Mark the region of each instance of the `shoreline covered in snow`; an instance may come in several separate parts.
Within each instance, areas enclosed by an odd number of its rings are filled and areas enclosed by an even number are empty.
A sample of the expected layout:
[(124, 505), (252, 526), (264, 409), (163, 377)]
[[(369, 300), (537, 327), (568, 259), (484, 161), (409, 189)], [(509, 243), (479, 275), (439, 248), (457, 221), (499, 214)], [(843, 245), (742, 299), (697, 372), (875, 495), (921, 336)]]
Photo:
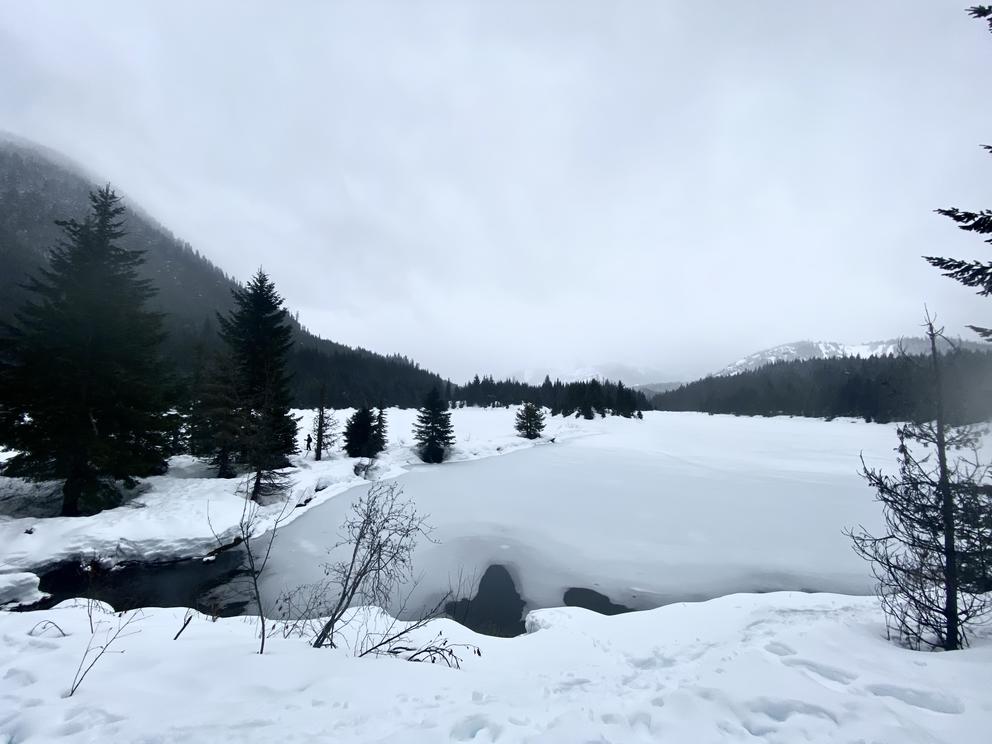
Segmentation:
[(187, 614), (181, 609), (146, 609), (133, 613), (133, 622), (70, 698), (66, 696), (87, 646), (121, 624), (120, 616), (95, 612), (95, 633), (85, 603), (66, 603), (48, 611), (0, 614), (4, 644), (0, 651), (0, 739), (21, 742), (82, 741), (289, 742), (392, 742), (410, 744), (463, 741), (516, 743), (598, 741), (752, 742), (841, 741), (890, 742), (923, 741), (946, 744), (979, 741), (992, 725), (989, 685), (992, 680), (992, 637), (979, 635), (970, 649), (949, 653), (910, 652), (886, 641), (881, 613), (874, 598), (780, 592), (760, 595), (741, 594), (610, 617), (575, 608), (542, 609), (527, 616), (528, 634), (510, 639), (481, 636), (448, 620), (436, 620), (421, 631), (424, 640), (440, 633), (454, 643), (480, 648), (481, 656), (463, 649), (460, 669), (388, 658), (356, 658), (346, 648), (314, 650), (303, 637), (284, 637), (277, 626), (260, 657), (256, 625), (245, 618), (215, 619), (197, 614), (176, 641)]
[[(68, 562), (95, 562), (105, 567), (134, 562), (159, 563), (208, 557), (219, 549), (236, 545), (244, 503), (240, 479), (215, 479), (209, 465), (190, 456), (171, 457), (167, 474), (143, 479), (139, 493), (121, 506), (86, 517), (30, 516), (0, 516), (0, 586), (5, 584), (4, 574), (39, 573)], [(287, 494), (289, 502), (282, 525), (288, 524), (315, 507), (352, 488), (369, 482), (353, 471), (358, 460), (338, 451), (318, 462), (305, 452), (303, 443), (310, 429), (314, 411), (296, 410), (300, 420), (298, 436), (301, 453), (293, 458), (293, 467), (287, 469), (292, 485)], [(452, 412), (458, 438), (449, 461), (458, 462), (493, 457), (548, 443), (547, 439), (533, 441), (517, 437), (513, 428), (513, 409), (459, 409)], [(413, 451), (410, 433), (416, 410), (388, 408), (389, 435), (387, 449), (377, 458), (374, 473), (375, 479), (393, 479), (423, 465)], [(56, 486), (0, 477), (0, 492), (26, 503)], [(565, 438), (596, 434), (596, 423), (557, 418), (550, 421), (549, 437)], [(285, 505), (281, 502), (260, 508), (257, 522), (260, 533), (270, 528)], [(353, 410), (334, 411), (339, 426)]]
[[(529, 441), (516, 435), (512, 426), (517, 407), (506, 409), (457, 409), (452, 412), (457, 438), (451, 461), (464, 463), (536, 447), (579, 447), (574, 456), (585, 462), (602, 457), (604, 464), (622, 452), (624, 472), (597, 474), (597, 482), (573, 484), (572, 488), (597, 490), (630, 477), (636, 464), (654, 462), (662, 470), (643, 474), (662, 492), (680, 482), (685, 488), (707, 487), (710, 482), (725, 482), (729, 496), (743, 484), (771, 476), (770, 488), (792, 483), (798, 494), (836, 482), (839, 474), (851, 489), (861, 448), (870, 456), (882, 457), (895, 441), (892, 427), (861, 422), (779, 418), (755, 419), (700, 414), (649, 412), (644, 421), (617, 418), (601, 419), (549, 418), (544, 440)], [(66, 562), (95, 562), (106, 567), (132, 562), (153, 563), (202, 558), (237, 541), (244, 500), (238, 492), (240, 481), (215, 479), (208, 465), (188, 456), (173, 457), (167, 474), (146, 479), (144, 491), (121, 507), (87, 517), (0, 517), (0, 572), (8, 574), (28, 572), (39, 573)], [(320, 463), (299, 455), (291, 472), (293, 483), (285, 526), (350, 489), (369, 483), (354, 473), (355, 460), (336, 453)], [(377, 459), (375, 478), (395, 478), (412, 472), (447, 475), (450, 465), (424, 466), (411, 449), (410, 431), (416, 411), (388, 409), (388, 449)], [(599, 493), (559, 495), (580, 510), (598, 505)], [(260, 508), (259, 532), (269, 528), (282, 508), (280, 504)], [(24, 491), (23, 498), (31, 499), (33, 485), (18, 480), (0, 478), (0, 489)], [(299, 411), (301, 447), (314, 412)], [(441, 514), (460, 500), (456, 493), (447, 500), (428, 506)], [(678, 481), (687, 471), (695, 471), (701, 480)], [(514, 470), (509, 466), (488, 471), (493, 475)], [(416, 484), (434, 483), (434, 478), (417, 477)], [(870, 493), (865, 489), (863, 503), (870, 506)], [(342, 423), (349, 411), (335, 412)]]

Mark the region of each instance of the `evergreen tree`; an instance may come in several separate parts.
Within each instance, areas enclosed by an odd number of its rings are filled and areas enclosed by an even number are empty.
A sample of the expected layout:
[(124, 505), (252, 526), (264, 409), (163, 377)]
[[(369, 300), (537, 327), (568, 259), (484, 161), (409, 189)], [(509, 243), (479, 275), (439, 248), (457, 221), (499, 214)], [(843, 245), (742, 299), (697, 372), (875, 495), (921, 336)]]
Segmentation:
[(287, 312), (282, 306), (282, 299), (265, 273), (260, 269), (245, 287), (233, 290), (235, 307), (228, 317), (219, 316), (222, 337), (230, 350), (237, 372), (237, 397), (242, 414), (241, 455), (254, 474), (250, 491), (252, 499), (257, 501), (268, 492), (278, 491), (281, 484), (275, 471), (288, 465), (288, 456), (296, 452), (297, 419), (289, 412), (292, 400), (287, 364), (293, 340)]
[(314, 444), (314, 458), (317, 462), (322, 459), (324, 452), (329, 451), (333, 445), (335, 422), (333, 416), (327, 409), (325, 404), (326, 396), (326, 387), (323, 383), (321, 386), (318, 409), (313, 422), (312, 433)]
[(384, 409), (380, 403), (372, 430), (370, 447), (373, 455), (377, 455), (385, 449), (387, 441), (387, 424)]
[(373, 437), (376, 421), (371, 411), (367, 406), (362, 406), (347, 420), (344, 432), (344, 447), (349, 457), (360, 457), (373, 458), (377, 453), (374, 448)]
[(623, 385), (623, 383), (618, 381), (614, 396), (615, 400), (613, 410), (615, 414), (624, 417), (629, 418), (634, 415), (636, 408), (636, 400), (633, 391)]
[[(879, 538), (862, 529), (848, 531), (857, 553), (872, 563), (873, 572), (878, 581), (878, 593), (889, 624), (897, 639), (915, 648), (925, 645), (953, 651), (967, 644), (967, 626), (980, 624), (992, 611), (992, 601), (987, 593), (992, 585), (992, 491), (987, 483), (991, 468), (978, 462), (979, 431), (969, 427), (953, 428), (945, 420), (943, 360), (935, 342), (940, 332), (927, 317), (927, 329), (931, 343), (930, 376), (936, 416), (932, 422), (906, 424), (898, 429), (900, 469), (895, 477), (865, 467), (863, 473), (883, 507), (886, 528)], [(964, 449), (967, 454), (955, 456), (955, 451)]]
[(419, 410), (417, 422), (414, 427), (414, 438), (417, 443), (418, 454), (424, 462), (433, 463), (440, 463), (445, 459), (448, 449), (454, 442), (454, 437), (450, 412), (441, 397), (436, 386), (426, 397), (422, 406)]
[(242, 437), (244, 426), (237, 388), (237, 374), (234, 362), (228, 354), (217, 353), (206, 373), (201, 395), (195, 400), (191, 418), (191, 449), (197, 456), (209, 456), (219, 478), (232, 478), (236, 476), (235, 461), (242, 446)]
[(602, 384), (596, 378), (589, 381), (587, 390), (588, 402), (594, 411), (602, 417), (605, 417), (607, 412), (606, 395)]
[(530, 439), (536, 439), (540, 437), (545, 427), (544, 418), (544, 414), (540, 408), (532, 402), (525, 402), (516, 415), (515, 424), (516, 430), (520, 436)]
[(591, 420), (595, 418), (595, 413), (591, 403), (588, 398), (583, 398), (582, 402), (579, 405), (576, 414), (576, 418), (581, 417), (587, 420)]
[(129, 485), (133, 478), (164, 472), (167, 444), (167, 387), (159, 352), (163, 337), (161, 316), (145, 307), (155, 292), (148, 281), (137, 278), (143, 254), (121, 248), (124, 207), (109, 185), (90, 194), (90, 214), (80, 222), (73, 219), (58, 222), (64, 237), (50, 254), (49, 265), (24, 286), (29, 298), (7, 330), (0, 344), (0, 444), (20, 452), (7, 464), (6, 474), (40, 480), (63, 479), (62, 514), (68, 516), (96, 510), (118, 502), (117, 479)]
[[(979, 295), (992, 296), (992, 261), (983, 262), (954, 259), (932, 256), (924, 256), (925, 260), (943, 272), (944, 276), (952, 278), (968, 287), (976, 288)], [(992, 210), (968, 211), (955, 208), (937, 209), (936, 212), (953, 220), (960, 229), (980, 235), (992, 235)], [(975, 18), (987, 20), (992, 30), (992, 6), (975, 6), (968, 9), (969, 14)], [(992, 328), (968, 326), (986, 340), (992, 341)], [(982, 145), (983, 149), (992, 154), (992, 145)], [(984, 239), (986, 243), (992, 244), (992, 237)]]
[(192, 373), (188, 379), (182, 408), (186, 432), (187, 450), (192, 456), (201, 457), (209, 454), (210, 444), (209, 423), (205, 415), (204, 399), (207, 382), (207, 373), (204, 347), (197, 345), (194, 352), (196, 356)]

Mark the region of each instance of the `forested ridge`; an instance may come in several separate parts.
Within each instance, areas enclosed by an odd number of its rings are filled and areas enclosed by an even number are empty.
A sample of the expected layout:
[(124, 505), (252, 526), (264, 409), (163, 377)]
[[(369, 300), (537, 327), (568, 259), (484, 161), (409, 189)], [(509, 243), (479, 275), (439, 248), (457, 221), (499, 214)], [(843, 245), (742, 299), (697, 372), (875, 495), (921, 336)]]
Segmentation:
[[(9, 322), (26, 297), (22, 284), (45, 263), (61, 232), (54, 222), (84, 215), (88, 208), (88, 194), (97, 184), (58, 154), (18, 142), (0, 139), (0, 273), (0, 322)], [(233, 308), (232, 291), (240, 285), (187, 242), (180, 240), (133, 204), (129, 204), (122, 247), (143, 251), (145, 260), (138, 272), (158, 290), (150, 301), (150, 307), (165, 314), (163, 356), (171, 361), (180, 379), (194, 375), (197, 367), (218, 349), (217, 314), (225, 314)], [(313, 335), (291, 318), (295, 344), (289, 360), (294, 405), (307, 408), (316, 404), (321, 383), (327, 383), (327, 404), (340, 407), (382, 402), (388, 405), (416, 406), (432, 387), (445, 385), (441, 378), (400, 355), (389, 356), (339, 344)]]
[[(934, 413), (926, 357), (911, 355), (889, 355), (878, 357), (846, 357), (777, 362), (736, 375), (707, 377), (653, 397), (652, 406), (661, 410), (750, 415), (794, 415), (812, 417), (856, 417), (879, 422), (933, 419)], [(944, 386), (949, 419), (958, 424), (992, 419), (992, 353), (962, 350), (944, 354)]]

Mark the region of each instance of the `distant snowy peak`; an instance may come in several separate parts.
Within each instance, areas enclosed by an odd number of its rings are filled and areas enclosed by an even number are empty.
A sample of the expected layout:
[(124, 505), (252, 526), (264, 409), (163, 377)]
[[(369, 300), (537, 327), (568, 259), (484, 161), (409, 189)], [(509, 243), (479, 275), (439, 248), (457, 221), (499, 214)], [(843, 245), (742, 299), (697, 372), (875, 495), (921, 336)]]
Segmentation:
[[(719, 376), (728, 376), (756, 369), (775, 362), (814, 359), (822, 359), (848, 356), (873, 357), (899, 353), (901, 349), (912, 355), (923, 354), (929, 351), (929, 341), (922, 337), (910, 337), (906, 338), (856, 344), (849, 344), (834, 342), (801, 341), (778, 346), (751, 354), (727, 366), (714, 375)], [(955, 344), (971, 350), (988, 350), (988, 345), (967, 341), (956, 341)], [(942, 351), (948, 348), (948, 342), (941, 341)]]
[(516, 372), (512, 377), (519, 381), (534, 385), (540, 385), (547, 375), (552, 381), (559, 380), (564, 383), (586, 381), (591, 379), (621, 381), (626, 385), (632, 387), (654, 384), (668, 377), (665, 373), (653, 368), (631, 366), (619, 364), (600, 364), (602, 365), (580, 366), (572, 370), (529, 369)]

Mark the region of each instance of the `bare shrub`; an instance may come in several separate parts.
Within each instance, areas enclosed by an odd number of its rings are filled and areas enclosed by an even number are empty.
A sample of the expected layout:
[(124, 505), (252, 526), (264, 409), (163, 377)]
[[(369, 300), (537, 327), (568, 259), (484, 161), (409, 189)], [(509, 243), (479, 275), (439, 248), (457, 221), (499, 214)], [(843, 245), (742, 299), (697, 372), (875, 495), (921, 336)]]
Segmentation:
[(239, 522), (239, 531), (248, 562), (248, 580), (252, 596), (255, 603), (260, 627), (259, 639), (260, 637), (259, 654), (264, 654), (266, 635), (266, 621), (259, 580), (269, 559), (278, 528), (285, 519), (289, 510), (290, 497), (285, 500), (268, 533), (267, 540), (263, 540), (257, 552), (254, 544), (254, 539), (259, 526), (258, 504), (250, 499), (248, 489), (246, 484), (243, 512)]
[(350, 556), (345, 560), (324, 566), (326, 580), (321, 586), (332, 599), (324, 618), (324, 623), (312, 641), (313, 647), (335, 646), (335, 631), (348, 608), (357, 603), (377, 607), (386, 607), (397, 588), (412, 580), (412, 555), (419, 538), (431, 539), (425, 516), (418, 513), (412, 501), (403, 497), (402, 489), (394, 482), (376, 482), (355, 503), (342, 526), (341, 541), (336, 547), (346, 546), (350, 547)]
[[(253, 473), (248, 475), (239, 490), (243, 497), (243, 507), (238, 526), (238, 542), (244, 549), (248, 567), (244, 578), (248, 585), (249, 592), (255, 604), (256, 614), (260, 628), (260, 642), (258, 654), (263, 654), (267, 635), (267, 625), (259, 580), (267, 564), (279, 528), (292, 510), (292, 493), (287, 493), (282, 502), (280, 510), (271, 524), (266, 538), (259, 545), (256, 538), (260, 529), (263, 525), (260, 514), (260, 505), (252, 499), (256, 482), (257, 474)], [(219, 545), (224, 546), (224, 541), (219, 537), (211, 524), (210, 529)], [(208, 525), (210, 521), (208, 509)], [(180, 632), (186, 628), (185, 624)]]
[[(145, 615), (139, 610), (117, 613), (117, 623), (114, 624), (102, 619), (94, 624), (90, 615), (91, 635), (86, 648), (77, 668), (70, 688), (66, 697), (71, 697), (77, 691), (88, 674), (106, 653), (112, 653), (111, 646), (118, 640), (140, 631), (130, 627), (135, 623), (143, 619)], [(103, 633), (102, 642), (97, 642), (98, 636)]]
[(441, 634), (426, 640), (417, 640), (431, 621), (442, 616), (455, 591), (451, 588), (427, 607), (413, 608), (412, 603), (420, 584), (413, 574), (412, 555), (420, 539), (432, 540), (425, 516), (420, 514), (396, 482), (376, 482), (354, 503), (340, 530), (340, 541), (331, 549), (348, 548), (345, 559), (323, 565), (325, 578), (317, 583), (301, 586), (284, 593), (276, 603), (276, 611), (284, 620), (272, 628), (273, 633), (281, 632), (284, 637), (306, 637), (313, 647), (348, 648), (355, 656), (386, 655), (408, 660), (459, 666), (462, 650), (481, 656), (481, 651), (471, 644), (453, 644)]

